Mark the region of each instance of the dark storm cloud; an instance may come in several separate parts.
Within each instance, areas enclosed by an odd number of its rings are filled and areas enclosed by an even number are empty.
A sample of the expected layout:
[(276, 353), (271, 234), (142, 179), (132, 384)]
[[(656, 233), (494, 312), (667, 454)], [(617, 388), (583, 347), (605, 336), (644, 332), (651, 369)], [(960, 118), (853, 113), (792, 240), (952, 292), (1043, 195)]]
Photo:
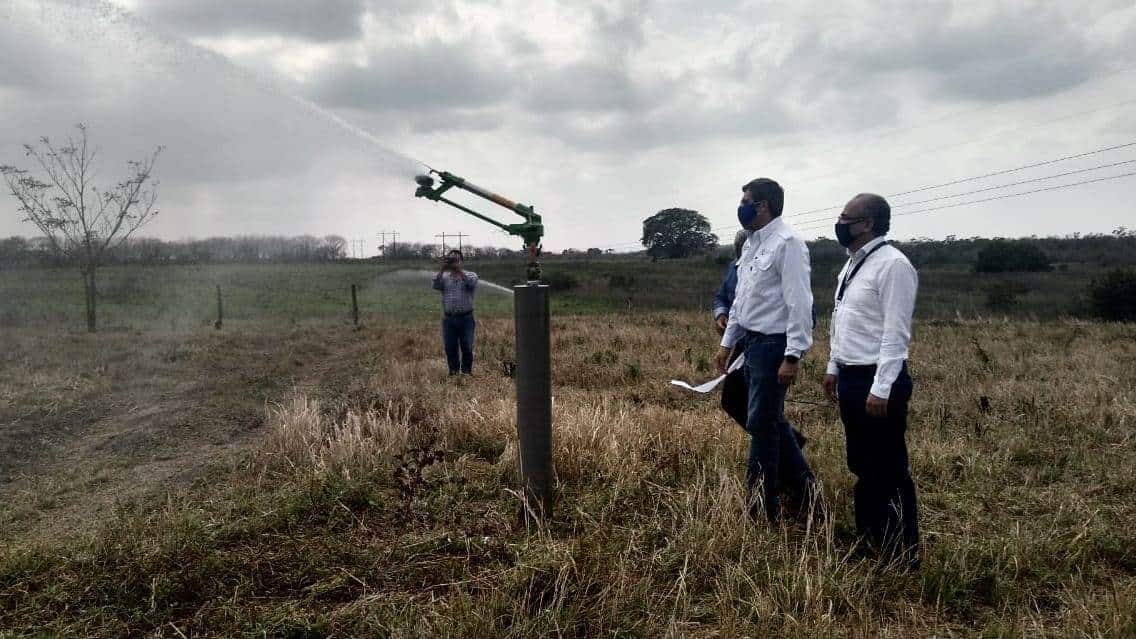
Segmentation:
[(472, 42), (445, 42), (433, 40), (418, 45), (384, 49), (372, 53), (367, 64), (339, 63), (328, 66), (317, 73), (308, 88), (308, 94), (321, 103), (332, 106), (366, 110), (405, 110), (409, 116), (420, 110), (476, 107), (504, 101), (513, 88), (507, 77), (508, 67), (503, 60), (494, 60), (480, 54), (481, 49)]
[(558, 123), (552, 135), (577, 148), (594, 152), (630, 153), (693, 142), (704, 142), (728, 137), (749, 138), (772, 136), (795, 130), (798, 124), (784, 107), (774, 102), (757, 101), (714, 107), (702, 105), (670, 105), (648, 114), (631, 112), (602, 119), (588, 116), (567, 118)]
[(586, 111), (635, 112), (651, 108), (654, 98), (660, 98), (662, 92), (636, 83), (623, 65), (613, 65), (600, 60), (590, 60), (585, 62), (554, 69), (534, 75), (527, 89), (526, 106), (545, 112), (570, 111)]
[[(562, 204), (598, 212), (580, 226), (610, 229), (609, 212), (625, 185), (629, 193), (691, 167), (731, 170), (738, 162), (798, 163), (817, 173), (841, 168), (824, 152), (844, 139), (869, 139), (849, 176), (915, 170), (894, 159), (897, 138), (878, 129), (1006, 102), (1007, 117), (1049, 117), (1098, 106), (1097, 94), (1113, 103), (1124, 98), (1119, 67), (1136, 56), (1136, 13), (1127, 0), (1070, 5), (1017, 0), (1013, 3), (879, 0), (839, 3), (711, 0), (685, 3), (632, 0), (562, 0), (531, 4), (516, 0), (335, 0), (323, 3), (294, 0), (120, 0), (146, 17), (138, 26), (116, 15), (95, 0), (0, 0), (0, 162), (21, 162), (20, 142), (66, 133), (83, 120), (103, 147), (106, 176), (117, 176), (123, 162), (162, 144), (164, 233), (238, 233), (252, 217), (264, 228), (290, 232), (296, 219), (338, 232), (341, 213), (329, 214), (329, 200), (356, 210), (374, 206), (382, 163), (399, 161), (278, 89), (281, 83), (393, 145), (453, 167), (476, 167), (479, 182), (509, 184), (519, 149), (530, 159), (521, 170), (537, 180), (554, 169)], [(1069, 124), (1069, 137), (1115, 136), (1136, 126), (1129, 117)], [(974, 116), (946, 135), (939, 129), (919, 129), (927, 146), (954, 144), (960, 130), (995, 134), (985, 116)], [(919, 161), (928, 181), (967, 175), (968, 166), (950, 165), (953, 149)], [(153, 32), (154, 27), (231, 53), (279, 84), (266, 83), (222, 57)], [(596, 166), (626, 165), (628, 182), (618, 188), (596, 187)], [(14, 228), (11, 199), (0, 202), (0, 228)], [(391, 211), (411, 208), (400, 176)], [(1021, 164), (1010, 145), (1001, 145), (998, 165)], [(1065, 151), (1052, 128), (1036, 136)], [(584, 232), (557, 241), (596, 241)], [(1086, 78), (1116, 76), (1078, 89)], [(1094, 103), (1070, 107), (1083, 96)]]
[(939, 2), (922, 5), (919, 17), (913, 20), (888, 20), (885, 12), (869, 23), (872, 27), (853, 30), (836, 25), (812, 38), (803, 38), (796, 52), (801, 62), (818, 70), (824, 67), (834, 71), (837, 81), (870, 77), (882, 74), (910, 73), (925, 79), (946, 98), (991, 101), (1031, 98), (1053, 94), (1078, 86), (1107, 68), (1117, 52), (1093, 46), (1083, 25), (1075, 24), (1051, 6), (1028, 4), (994, 10), (981, 15), (962, 15), (957, 5)]
[(327, 42), (354, 39), (361, 35), (361, 18), (368, 7), (365, 0), (222, 0), (148, 0), (138, 9), (141, 16), (187, 36), (266, 35), (279, 35), (297, 37), (318, 42)]
[(36, 66), (35, 86), (15, 85), (4, 94), (4, 117), (0, 119), (0, 162), (17, 162), (18, 143), (33, 142), (43, 135), (58, 137), (69, 132), (76, 122), (87, 122), (94, 140), (107, 150), (102, 154), (107, 164), (114, 165), (160, 145), (167, 147), (158, 166), (164, 176), (174, 176), (183, 183), (209, 184), (262, 180), (302, 173), (337, 149), (362, 151), (369, 162), (402, 161), (377, 152), (357, 135), (343, 129), (312, 107), (292, 97), (277, 86), (235, 66), (222, 57), (181, 42), (149, 34), (131, 20), (74, 3), (46, 13), (33, 6), (0, 25), (0, 49), (16, 42), (19, 64)]

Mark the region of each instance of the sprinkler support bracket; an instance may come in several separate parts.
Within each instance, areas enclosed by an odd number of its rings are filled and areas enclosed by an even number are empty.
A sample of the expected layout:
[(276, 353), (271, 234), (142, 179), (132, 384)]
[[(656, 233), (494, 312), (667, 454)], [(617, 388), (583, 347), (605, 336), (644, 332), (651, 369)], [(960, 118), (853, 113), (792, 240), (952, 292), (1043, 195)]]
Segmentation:
[[(427, 174), (416, 176), (415, 181), (419, 185), (415, 192), (415, 197), (422, 197), (449, 205), (497, 227), (512, 235), (522, 238), (525, 244), (527, 262), (526, 267), (526, 280), (533, 285), (541, 279), (541, 269), (538, 259), (540, 251), (540, 243), (544, 230), (541, 216), (535, 213), (532, 206), (518, 203), (473, 184), (462, 178), (446, 171), (438, 171), (431, 168), (430, 172), (438, 176), (441, 184), (435, 187), (435, 179)], [(443, 196), (449, 189), (457, 187), (512, 211), (524, 218), (524, 222), (509, 224), (499, 221)]]

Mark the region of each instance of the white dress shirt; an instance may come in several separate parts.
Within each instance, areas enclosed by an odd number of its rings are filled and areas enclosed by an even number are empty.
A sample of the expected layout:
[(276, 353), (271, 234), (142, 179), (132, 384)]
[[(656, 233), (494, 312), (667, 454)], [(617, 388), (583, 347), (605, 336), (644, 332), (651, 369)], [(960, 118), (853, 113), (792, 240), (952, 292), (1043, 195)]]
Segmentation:
[(742, 255), (738, 262), (738, 279), (735, 298), (721, 343), (723, 347), (732, 348), (747, 330), (768, 334), (786, 333), (787, 339), (785, 355), (800, 357), (812, 346), (812, 303), (809, 255), (807, 246), (779, 216), (762, 228), (751, 233), (743, 248)]
[(877, 369), (870, 393), (886, 400), (908, 356), (908, 349), (912, 333), (912, 318), (918, 284), (917, 272), (906, 256), (890, 244), (871, 252), (886, 239), (876, 237), (853, 254), (837, 278), (837, 295), (841, 283), (857, 264), (864, 263), (853, 279), (848, 283), (842, 300), (835, 303), (830, 329), (830, 356), (827, 368), (827, 374), (838, 375), (838, 365), (876, 365)]

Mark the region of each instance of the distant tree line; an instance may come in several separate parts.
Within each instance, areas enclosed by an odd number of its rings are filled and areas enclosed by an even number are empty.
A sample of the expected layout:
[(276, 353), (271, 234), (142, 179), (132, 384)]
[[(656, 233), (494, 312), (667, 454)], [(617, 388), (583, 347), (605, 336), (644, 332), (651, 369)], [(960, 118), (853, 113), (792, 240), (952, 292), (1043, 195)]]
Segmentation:
[[(302, 235), (298, 236), (242, 236), (179, 240), (163, 240), (151, 238), (131, 238), (107, 251), (103, 258), (103, 265), (135, 265), (236, 263), (327, 263), (350, 259), (348, 240), (336, 235), (321, 236)], [(58, 251), (46, 237), (12, 237), (0, 239), (0, 267), (55, 266), (71, 266), (73, 259), (64, 252)], [(385, 248), (386, 259), (434, 259), (442, 253), (438, 244), (407, 243), (388, 243)], [(462, 246), (466, 260), (491, 259), (522, 259), (523, 253), (519, 250), (494, 247)], [(570, 249), (563, 253), (567, 256), (594, 254)], [(371, 256), (379, 251), (375, 245), (366, 249)]]
[[(1136, 233), (1122, 227), (1110, 234), (1076, 234), (1064, 237), (1006, 239), (1002, 238), (948, 238), (944, 240), (921, 238), (896, 242), (918, 267), (955, 267), (961, 270), (980, 270), (980, 255), (986, 255), (984, 264), (992, 262), (995, 270), (1010, 271), (1046, 270), (1043, 264), (1083, 263), (1106, 266), (1136, 265)], [(347, 239), (334, 235), (320, 237), (306, 236), (242, 236), (168, 241), (150, 238), (132, 238), (106, 255), (106, 264), (168, 264), (332, 262), (350, 259)], [(45, 237), (0, 237), (0, 267), (69, 265), (66, 259), (54, 253), (51, 244)], [(847, 258), (846, 252), (835, 240), (821, 238), (807, 242), (814, 268), (839, 267)], [(440, 255), (440, 245), (431, 243), (400, 243), (386, 245), (387, 259), (434, 259)], [(523, 259), (523, 251), (496, 247), (462, 246), (466, 260), (493, 259)], [(545, 259), (622, 259), (610, 249), (569, 249), (545, 255)], [(726, 264), (733, 256), (733, 246), (720, 246), (714, 254), (719, 262)]]
[[(924, 238), (893, 242), (905, 253), (917, 268), (932, 267), (943, 267), (982, 272), (1044, 272), (1064, 264), (1090, 264), (1100, 266), (1136, 265), (1136, 233), (1122, 226), (1109, 234), (1073, 234), (1065, 237), (985, 238), (978, 237), (962, 238), (951, 236), (943, 240)], [(808, 243), (814, 268), (842, 265), (847, 259), (847, 252), (834, 240), (819, 238)], [(733, 255), (733, 247), (719, 248), (719, 255)]]

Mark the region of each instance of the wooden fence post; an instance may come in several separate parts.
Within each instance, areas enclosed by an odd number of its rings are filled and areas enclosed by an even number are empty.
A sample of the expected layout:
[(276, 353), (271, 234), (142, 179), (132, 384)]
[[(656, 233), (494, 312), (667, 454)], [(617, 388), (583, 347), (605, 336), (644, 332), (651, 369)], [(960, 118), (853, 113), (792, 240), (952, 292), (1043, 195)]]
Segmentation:
[(351, 284), (352, 315), (354, 327), (357, 329), (359, 326), (359, 314), (357, 300), (356, 284)]
[(217, 310), (217, 318), (213, 327), (217, 330), (221, 330), (223, 323), (223, 307), (221, 286), (217, 284), (216, 288)]

